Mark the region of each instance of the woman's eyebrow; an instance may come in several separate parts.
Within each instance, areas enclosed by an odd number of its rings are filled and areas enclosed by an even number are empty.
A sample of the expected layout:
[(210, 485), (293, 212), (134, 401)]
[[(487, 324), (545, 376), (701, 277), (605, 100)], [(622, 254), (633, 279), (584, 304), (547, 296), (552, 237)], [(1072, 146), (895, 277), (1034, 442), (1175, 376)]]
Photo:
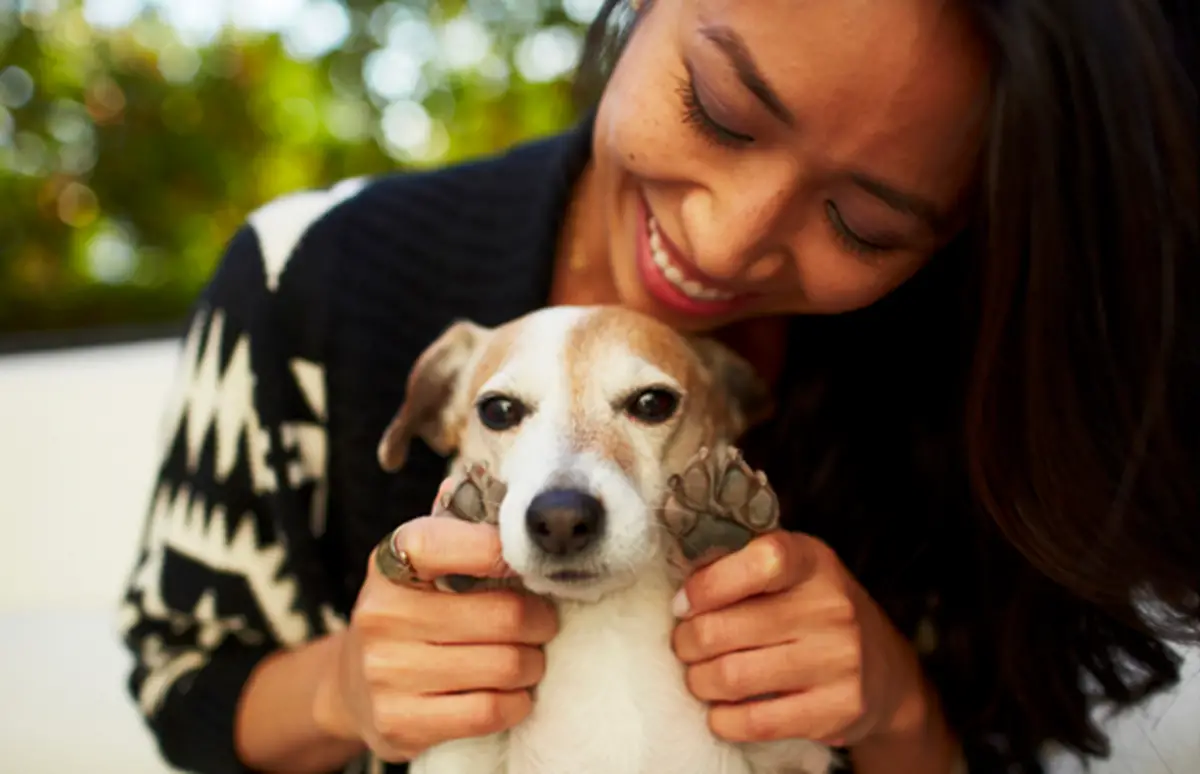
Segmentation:
[(742, 82), (765, 106), (773, 115), (790, 127), (795, 125), (795, 118), (763, 76), (743, 38), (730, 27), (719, 26), (706, 26), (701, 29), (702, 35), (720, 48), (730, 61)]

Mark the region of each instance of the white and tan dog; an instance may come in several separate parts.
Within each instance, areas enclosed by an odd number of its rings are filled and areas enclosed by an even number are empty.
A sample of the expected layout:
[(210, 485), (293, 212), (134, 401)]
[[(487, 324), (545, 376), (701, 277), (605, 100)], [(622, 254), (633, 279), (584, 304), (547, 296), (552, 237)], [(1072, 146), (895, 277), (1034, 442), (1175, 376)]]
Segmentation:
[[(709, 340), (687, 339), (652, 319), (613, 307), (552, 307), (490, 330), (465, 321), (454, 324), (422, 355), (410, 376), (406, 399), (382, 438), (378, 455), (385, 470), (401, 467), (411, 438), (420, 437), (441, 454), (458, 453), (451, 469), (459, 484), (448, 489), (441, 509), (450, 515), (498, 524), (505, 559), (527, 591), (553, 599), (560, 614), (559, 634), (546, 647), (546, 668), (531, 715), (510, 732), (438, 745), (410, 764), (414, 774), (825, 774), (833, 764), (829, 748), (804, 740), (738, 745), (718, 740), (708, 728), (705, 705), (687, 691), (683, 667), (671, 651), (672, 598), (682, 582), (686, 561), (704, 561), (712, 551), (732, 550), (778, 523), (778, 504), (763, 475), (749, 470), (732, 443), (770, 409), (768, 395), (749, 365), (729, 350)], [(444, 585), (460, 591), (469, 587), (461, 577)]]

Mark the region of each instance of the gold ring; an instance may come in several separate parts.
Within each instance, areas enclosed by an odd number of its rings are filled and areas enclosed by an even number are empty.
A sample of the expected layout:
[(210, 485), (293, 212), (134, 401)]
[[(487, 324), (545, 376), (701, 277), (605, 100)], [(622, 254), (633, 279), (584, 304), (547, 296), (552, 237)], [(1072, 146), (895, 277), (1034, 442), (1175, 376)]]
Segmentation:
[(375, 553), (377, 567), (381, 574), (392, 582), (409, 585), (418, 585), (422, 583), (407, 551), (396, 547), (396, 541), (400, 528), (398, 527), (381, 540)]

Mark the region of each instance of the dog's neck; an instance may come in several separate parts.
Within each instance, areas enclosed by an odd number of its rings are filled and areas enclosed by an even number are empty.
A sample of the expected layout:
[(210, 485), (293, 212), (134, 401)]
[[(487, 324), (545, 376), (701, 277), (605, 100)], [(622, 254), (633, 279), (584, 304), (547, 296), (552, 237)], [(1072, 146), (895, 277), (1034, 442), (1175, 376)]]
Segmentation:
[[(635, 583), (609, 592), (594, 602), (556, 600), (560, 629), (546, 648), (547, 672), (539, 685), (533, 715), (512, 733), (508, 774), (569, 770), (575, 774), (606, 774), (611, 771), (722, 774), (741, 770), (720, 762), (727, 757), (707, 735), (702, 707), (687, 694), (681, 668), (670, 647), (675, 622), (670, 603), (680, 584), (680, 574), (665, 562), (657, 562), (639, 575)], [(698, 761), (719, 761), (713, 766)], [(687, 762), (694, 755), (698, 763)]]

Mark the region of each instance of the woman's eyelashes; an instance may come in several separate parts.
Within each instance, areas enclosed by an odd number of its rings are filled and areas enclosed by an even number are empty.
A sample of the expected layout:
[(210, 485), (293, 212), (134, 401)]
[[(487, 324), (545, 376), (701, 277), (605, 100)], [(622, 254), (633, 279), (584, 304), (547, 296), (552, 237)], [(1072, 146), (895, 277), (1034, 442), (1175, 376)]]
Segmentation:
[(689, 66), (687, 78), (680, 80), (677, 90), (681, 100), (684, 123), (696, 130), (703, 139), (725, 147), (740, 148), (753, 142), (753, 137), (733, 130), (719, 122), (705, 106), (697, 89), (695, 76)]
[(830, 200), (825, 202), (825, 209), (826, 217), (840, 246), (846, 251), (862, 257), (874, 257), (897, 249), (897, 245), (891, 239), (869, 238), (862, 236), (849, 226), (839, 209), (836, 203)]

